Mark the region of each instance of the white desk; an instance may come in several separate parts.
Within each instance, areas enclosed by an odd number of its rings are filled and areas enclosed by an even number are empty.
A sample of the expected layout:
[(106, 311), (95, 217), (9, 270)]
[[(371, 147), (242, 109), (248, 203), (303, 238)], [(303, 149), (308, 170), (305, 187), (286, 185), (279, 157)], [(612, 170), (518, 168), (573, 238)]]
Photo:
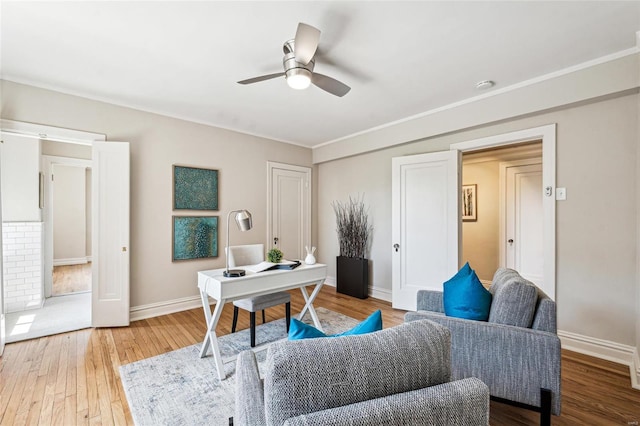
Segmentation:
[[(293, 270), (278, 270), (253, 273), (247, 271), (247, 276), (231, 278), (222, 276), (225, 268), (198, 272), (198, 287), (200, 292), (207, 325), (207, 331), (200, 353), (201, 358), (206, 356), (209, 348), (211, 347), (220, 381), (225, 379), (223, 363), (218, 344), (216, 332), (215, 332), (224, 304), (231, 301), (296, 288), (300, 288), (306, 303), (299, 316), (300, 320), (308, 310), (316, 327), (321, 330), (321, 326), (313, 306), (313, 302), (317, 296), (326, 278), (326, 265), (322, 264), (307, 265), (303, 264)], [(208, 296), (216, 300), (216, 305), (212, 314), (209, 303)], [(306, 288), (311, 285), (316, 285), (310, 296)]]

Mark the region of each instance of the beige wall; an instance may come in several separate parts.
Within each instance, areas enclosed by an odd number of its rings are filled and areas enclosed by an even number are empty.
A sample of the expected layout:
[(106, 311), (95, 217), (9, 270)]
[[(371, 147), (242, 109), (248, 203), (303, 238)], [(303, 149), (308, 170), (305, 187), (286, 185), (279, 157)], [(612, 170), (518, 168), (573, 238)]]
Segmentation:
[[(317, 233), (312, 238), (318, 248), (317, 259), (329, 265), (329, 276), (335, 276), (335, 257), (338, 252), (331, 201), (365, 193), (374, 227), (371, 255), (372, 282), (377, 291), (391, 295), (391, 157), (446, 150), (455, 143), (557, 122), (557, 186), (567, 188), (568, 200), (557, 203), (557, 294), (559, 326), (561, 330), (635, 346), (636, 302), (636, 160), (638, 140), (638, 94), (632, 94), (474, 128), (315, 165)], [(266, 161), (271, 160), (308, 166), (312, 165), (310, 150), (255, 137), (3, 81), (2, 118), (108, 134), (108, 140), (131, 141), (131, 293), (132, 307), (195, 295), (196, 271), (223, 266), (225, 258), (171, 263), (171, 196), (171, 164), (183, 164), (220, 169), (220, 207), (221, 225), (225, 222), (224, 216), (230, 209), (247, 208), (254, 214), (254, 230), (234, 235), (238, 243), (264, 242), (266, 233)], [(218, 237), (224, 242), (225, 234), (223, 225)]]
[(92, 160), (92, 146), (69, 143), (57, 142), (58, 141), (41, 140), (41, 147), (42, 155), (46, 155), (63, 157)]
[(324, 163), (318, 164), (318, 261), (329, 264), (329, 276), (335, 276), (335, 257), (338, 252), (331, 201), (345, 198), (353, 194), (364, 193), (370, 206), (374, 229), (371, 258), (373, 286), (379, 291), (391, 295), (391, 157), (446, 150), (454, 143), (550, 124), (557, 123), (557, 186), (567, 188), (567, 201), (557, 202), (557, 228), (556, 232), (557, 262), (556, 278), (559, 328), (566, 331), (635, 346), (636, 302), (636, 154), (638, 142), (638, 94), (615, 98), (480, 127)]
[(105, 134), (110, 141), (127, 141), (131, 143), (131, 301), (132, 307), (196, 296), (196, 274), (198, 270), (224, 267), (224, 257), (171, 263), (171, 243), (172, 215), (197, 215), (201, 213), (172, 211), (172, 164), (179, 164), (218, 169), (220, 173), (219, 190), (219, 211), (205, 213), (220, 216), (219, 246), (224, 247), (226, 216), (229, 210), (244, 208), (252, 212), (255, 226), (251, 231), (233, 234), (234, 244), (266, 243), (266, 211), (267, 175), (266, 162), (270, 160), (311, 167), (311, 151), (305, 148), (113, 105), (10, 82), (2, 81), (2, 118)]
[(474, 269), (481, 280), (490, 282), (499, 264), (499, 161), (491, 161), (462, 165), (462, 185), (477, 184), (477, 221), (462, 223), (462, 256), (461, 263), (469, 262), (470, 266)]
[(53, 166), (54, 183), (53, 188), (53, 254), (54, 264), (61, 265), (71, 261), (76, 263), (86, 258), (86, 213), (86, 173), (84, 167), (62, 165), (58, 164)]

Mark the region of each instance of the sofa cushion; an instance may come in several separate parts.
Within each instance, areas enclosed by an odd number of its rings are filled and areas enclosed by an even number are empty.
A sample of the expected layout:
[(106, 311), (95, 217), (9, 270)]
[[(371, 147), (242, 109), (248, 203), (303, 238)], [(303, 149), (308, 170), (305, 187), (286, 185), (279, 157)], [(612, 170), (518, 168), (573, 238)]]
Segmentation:
[(493, 282), (489, 290), (493, 294), (493, 298), (488, 321), (494, 323), (530, 328), (532, 324), (538, 297), (538, 290), (535, 285), (521, 276), (514, 270), (506, 268), (501, 268), (496, 271)]
[(489, 316), (492, 296), (490, 292), (486, 290), (478, 278), (474, 270), (473, 271), (467, 262), (464, 267), (453, 277), (443, 284), (443, 301), (445, 314), (448, 316), (472, 320), (486, 321)]
[(288, 336), (288, 340), (295, 340), (324, 337), (336, 337), (352, 335), (359, 335), (382, 330), (382, 320), (381, 311), (377, 310), (356, 326), (344, 332), (332, 335), (327, 335), (316, 328), (300, 321), (296, 319), (291, 319), (290, 328)]
[(309, 339), (275, 342), (268, 348), (264, 384), (265, 414), (267, 424), (282, 424), (289, 418), (309, 413), (414, 390), (451, 381), (451, 343), (449, 329), (429, 321), (415, 321), (372, 333), (333, 339)]

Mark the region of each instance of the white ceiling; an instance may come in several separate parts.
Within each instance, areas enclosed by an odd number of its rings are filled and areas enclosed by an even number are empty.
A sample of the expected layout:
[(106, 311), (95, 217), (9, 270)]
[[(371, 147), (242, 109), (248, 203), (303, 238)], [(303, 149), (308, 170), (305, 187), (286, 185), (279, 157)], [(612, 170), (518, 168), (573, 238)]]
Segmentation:
[[(474, 89), (477, 82), (488, 79), (496, 81), (495, 90), (621, 51), (636, 47), (636, 33), (640, 28), (640, 2), (316, 2), (176, 2), (57, 2), (1, 1), (1, 76), (5, 79), (311, 147), (342, 138), (486, 93)], [(307, 23), (322, 30), (315, 70), (347, 83), (353, 90), (341, 99), (314, 87), (300, 92), (289, 88), (283, 77), (242, 87), (236, 81), (282, 70), (283, 42), (294, 37), (298, 21)]]

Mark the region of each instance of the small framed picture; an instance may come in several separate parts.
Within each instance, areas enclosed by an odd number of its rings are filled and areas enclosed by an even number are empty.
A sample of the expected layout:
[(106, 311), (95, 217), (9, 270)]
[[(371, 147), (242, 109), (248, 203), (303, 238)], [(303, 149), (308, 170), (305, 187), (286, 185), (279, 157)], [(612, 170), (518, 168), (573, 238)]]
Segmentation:
[(218, 170), (173, 165), (173, 181), (174, 185), (173, 198), (173, 206), (174, 210), (218, 210)]
[(462, 185), (462, 221), (477, 221), (477, 184), (472, 184), (468, 185)]
[(218, 257), (218, 216), (173, 216), (173, 232), (172, 245), (173, 251), (172, 260), (174, 261)]

